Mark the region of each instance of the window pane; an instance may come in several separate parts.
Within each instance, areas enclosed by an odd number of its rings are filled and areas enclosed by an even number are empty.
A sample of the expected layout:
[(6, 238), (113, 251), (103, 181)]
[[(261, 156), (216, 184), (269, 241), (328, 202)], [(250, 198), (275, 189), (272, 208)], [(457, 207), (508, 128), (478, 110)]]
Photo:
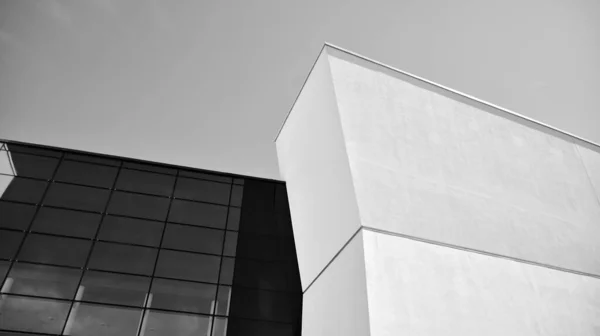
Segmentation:
[(234, 257), (236, 256), (236, 250), (238, 237), (238, 233), (236, 232), (227, 232), (226, 235), (225, 244), (223, 250), (223, 255)]
[(148, 305), (149, 308), (157, 308), (197, 313), (212, 314), (213, 306), (216, 295), (216, 285), (160, 279), (155, 279), (152, 285), (152, 301)]
[(70, 302), (57, 301), (46, 299), (39, 299), (4, 295), (0, 300), (0, 325), (3, 329), (59, 334), (63, 328), (70, 305)]
[(130, 168), (142, 170), (159, 173), (166, 174), (175, 175), (177, 171), (176, 169), (155, 165), (139, 163), (131, 162), (124, 162), (123, 167), (128, 168)]
[(139, 276), (135, 276), (109, 273), (94, 271), (87, 271), (84, 277), (81, 286), (85, 287), (81, 300), (86, 301), (90, 301), (102, 303), (109, 303), (136, 306), (143, 306), (145, 298), (149, 288), (150, 278)]
[(210, 180), (214, 181), (227, 183), (231, 183), (232, 179), (232, 178), (224, 176), (219, 175), (209, 174), (199, 172), (185, 171), (181, 170), (183, 171), (180, 171), (180, 176), (185, 177), (189, 177), (199, 179)]
[(94, 247), (89, 264), (89, 268), (112, 271), (129, 273), (147, 275), (151, 275), (153, 270), (155, 260), (157, 251), (156, 249), (100, 242), (97, 242)]
[(218, 275), (220, 259), (219, 257), (199, 254), (161, 250), (156, 271), (156, 276), (167, 277), (181, 279), (216, 283)]
[(24, 235), (23, 233), (19, 232), (0, 230), (0, 258), (5, 259), (13, 259), (22, 240)]
[[(292, 323), (298, 319), (301, 307), (300, 294), (289, 294), (284, 292), (257, 290), (240, 287), (234, 287), (231, 299), (231, 306), (229, 316), (239, 317), (263, 320)], [(255, 309), (260, 306), (262, 309)]]
[(56, 180), (99, 187), (110, 188), (112, 187), (118, 171), (118, 168), (109, 166), (100, 165), (65, 160), (62, 163), (57, 173)]
[(122, 169), (119, 175), (116, 187), (121, 190), (152, 194), (166, 196), (171, 196), (175, 180), (175, 176), (126, 169)]
[(175, 197), (213, 203), (228, 205), (231, 186), (230, 184), (187, 178), (179, 178), (175, 192)]
[(22, 249), (18, 257), (19, 261), (27, 261), (59, 265), (79, 267), (83, 267), (87, 258), (89, 250), (91, 246), (91, 241), (86, 240), (48, 236), (35, 234), (29, 234), (26, 239)]
[(84, 303), (74, 303), (64, 334), (66, 335), (79, 336), (135, 336), (141, 317), (141, 309), (126, 308)]
[(281, 253), (279, 245), (279, 237), (264, 235), (260, 235), (244, 232), (239, 234), (237, 248), (238, 256), (244, 258), (266, 260), (277, 260), (281, 259)]
[(244, 179), (239, 178), (235, 178), (233, 181), (234, 184), (244, 185)]
[(3, 284), (2, 281), (4, 280), (4, 276), (5, 277), (9, 267), (10, 267), (11, 262), (7, 261), (4, 261), (0, 260), (0, 287), (1, 289)]
[(225, 316), (229, 315), (232, 287), (228, 286), (224, 286), (220, 285), (218, 288), (218, 292), (216, 310), (216, 314)]
[(25, 154), (17, 153), (11, 153), (12, 162), (15, 170), (15, 175), (42, 179), (51, 179), (59, 160), (55, 158), (44, 157)]
[(169, 199), (121, 192), (114, 192), (111, 198), (109, 209), (110, 213), (157, 220), (164, 221), (168, 210), (169, 203)]
[(208, 229), (197, 227), (186, 226), (174, 224), (168, 224), (165, 233), (162, 246), (168, 248), (216, 254), (220, 255), (221, 253), (223, 241), (224, 231), (213, 229)]
[(171, 313), (155, 311), (148, 311), (146, 315), (147, 320), (145, 324), (145, 330), (142, 331), (145, 336), (183, 336), (200, 335), (202, 336), (210, 334), (210, 317), (206, 316), (184, 314), (178, 313)]
[(292, 325), (288, 324), (272, 322), (249, 320), (243, 319), (229, 318), (227, 326), (227, 336), (294, 336), (294, 329)]
[(69, 208), (89, 211), (102, 212), (104, 209), (109, 196), (110, 190), (85, 187), (58, 183), (53, 183), (50, 187), (48, 193), (45, 198), (44, 204), (52, 206), (64, 207)]
[(101, 217), (99, 214), (87, 213), (85, 212), (41, 207), (32, 227), (32, 231), (70, 236), (88, 238), (94, 238)]
[(37, 180), (1, 175), (0, 176), (0, 192), (4, 191), (1, 196), (1, 199), (6, 200), (18, 201), (28, 203), (38, 203), (40, 202), (46, 188), (47, 182)]
[(217, 205), (177, 200), (173, 200), (169, 217), (169, 221), (187, 224), (218, 228), (225, 228), (225, 224), (227, 212), (227, 207)]
[(222, 263), (221, 265), (219, 283), (222, 284), (232, 285), (233, 281), (234, 269), (235, 263), (235, 259), (226, 257), (223, 257)]
[(212, 336), (226, 336), (227, 334), (227, 327), (228, 319), (226, 318), (218, 317), (214, 317), (213, 323), (214, 323), (212, 334)]
[(3, 293), (22, 294), (27, 295), (71, 299), (73, 298), (81, 275), (82, 270), (20, 263), (15, 263), (12, 268), (7, 280), (7, 285), (3, 287)]
[(235, 261), (235, 274), (234, 285), (240, 285), (245, 287), (275, 290), (289, 290), (286, 280), (285, 263), (275, 262), (260, 262), (260, 261), (237, 258)]
[(158, 247), (160, 243), (164, 223), (159, 222), (136, 219), (114, 216), (106, 216), (102, 224), (98, 238), (101, 240), (106, 240), (118, 242), (154, 246)]
[(243, 186), (239, 185), (233, 185), (231, 193), (231, 197), (230, 204), (232, 206), (236, 206), (240, 207), (242, 204), (243, 190)]
[(120, 163), (120, 161), (115, 159), (111, 159), (102, 157), (95, 156), (85, 155), (70, 153), (66, 153), (65, 158), (65, 159), (79, 161), (83, 162), (94, 163), (113, 166), (118, 167)]
[(26, 153), (40, 155), (49, 156), (53, 157), (60, 158), (61, 154), (61, 153), (55, 150), (52, 150), (43, 148), (35, 147), (30, 147), (25, 145), (11, 144), (6, 144), (6, 148), (10, 151), (13, 152)]
[(11, 228), (21, 230), (26, 230), (31, 222), (33, 218), (35, 211), (35, 206), (30, 205), (6, 202), (0, 202), (0, 227)]
[(241, 214), (241, 210), (240, 208), (230, 207), (229, 210), (229, 214), (227, 220), (227, 229), (229, 230), (233, 230), (238, 231), (239, 229), (240, 218)]

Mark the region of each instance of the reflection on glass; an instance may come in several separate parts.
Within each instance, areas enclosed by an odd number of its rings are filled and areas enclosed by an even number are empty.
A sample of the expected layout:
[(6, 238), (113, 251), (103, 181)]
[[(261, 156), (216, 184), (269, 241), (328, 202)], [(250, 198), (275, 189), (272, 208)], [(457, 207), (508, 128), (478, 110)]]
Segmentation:
[(199, 252), (216, 254), (220, 255), (222, 251), (224, 231), (220, 230), (173, 224), (167, 224), (167, 226), (163, 240), (162, 247)]
[(14, 175), (13, 165), (11, 161), (11, 156), (9, 152), (5, 151), (0, 151), (0, 174), (13, 175)]
[(117, 189), (122, 190), (151, 194), (166, 196), (171, 196), (171, 195), (175, 181), (175, 176), (162, 174), (153, 173), (127, 169), (122, 169), (119, 175), (116, 187)]
[(5, 277), (11, 262), (7, 261), (4, 261), (0, 260), (0, 288), (2, 288), (3, 283), (1, 282), (4, 278)]
[(223, 255), (228, 256), (235, 257), (236, 253), (237, 244), (238, 238), (238, 233), (236, 232), (226, 232), (225, 244), (223, 248)]
[(231, 193), (231, 197), (230, 204), (232, 206), (242, 207), (243, 190), (243, 186), (239, 185), (233, 185)]
[(52, 176), (59, 160), (55, 158), (44, 157), (18, 153), (11, 153), (11, 157), (14, 170), (16, 176), (28, 177), (42, 179), (50, 179)]
[(118, 168), (109, 166), (64, 160), (59, 169), (54, 180), (106, 188), (110, 188), (112, 187), (118, 171)]
[(183, 252), (178, 252), (166, 250), (161, 250), (156, 271), (157, 276), (188, 280), (208, 282), (216, 283), (218, 277), (220, 257), (206, 255)]
[(8, 293), (69, 299), (73, 299), (81, 274), (81, 270), (29, 264), (21, 263), (15, 263), (12, 268), (6, 282), (6, 284), (2, 289), (2, 293)]
[(127, 308), (84, 303), (75, 303), (65, 327), (64, 335), (80, 336), (135, 336), (141, 319), (141, 309)]
[(226, 286), (220, 285), (218, 288), (217, 302), (216, 307), (216, 314), (225, 316), (229, 316), (230, 305), (232, 290), (232, 286)]
[(57, 301), (45, 299), (38, 299), (6, 295), (2, 295), (0, 299), (0, 325), (2, 329), (15, 330), (30, 332), (36, 332), (56, 334), (60, 333), (64, 324), (70, 306), (70, 302)]
[(225, 229), (227, 211), (227, 207), (225, 206), (179, 200), (173, 200), (169, 216), (169, 221), (174, 222), (209, 227)]
[(35, 212), (35, 206), (31, 205), (7, 202), (0, 202), (0, 227), (16, 229), (21, 230), (26, 230), (28, 227), (32, 219)]
[(101, 218), (100, 214), (89, 213), (85, 212), (42, 207), (38, 213), (32, 227), (32, 231), (62, 235), (86, 238), (93, 238), (95, 234)]
[(91, 245), (91, 241), (78, 239), (66, 238), (34, 234), (29, 234), (26, 239), (22, 249), (20, 252), (18, 259), (22, 261), (28, 261), (49, 264), (61, 265), (79, 267), (83, 267), (87, 257)]
[(4, 191), (1, 198), (4, 200), (9, 200), (35, 204), (40, 202), (46, 188), (47, 182), (43, 181), (24, 178), (0, 175), (0, 192)]
[(157, 251), (156, 249), (101, 242), (97, 242), (94, 247), (89, 263), (89, 268), (96, 269), (146, 275), (151, 275), (152, 273)]
[(48, 193), (43, 202), (48, 205), (89, 211), (99, 212), (103, 211), (109, 196), (109, 190), (87, 187), (57, 183), (53, 183), (50, 187)]
[(109, 273), (94, 271), (87, 271), (82, 281), (81, 285), (84, 289), (81, 300), (86, 301), (90, 301), (102, 303), (109, 303), (136, 306), (143, 306), (149, 288), (150, 278), (139, 276), (135, 276)]
[(219, 283), (222, 284), (226, 284), (230, 285), (233, 284), (233, 277), (234, 273), (235, 259), (226, 257), (223, 257), (222, 263), (221, 266)]
[(0, 259), (13, 259), (18, 248), (24, 235), (23, 233), (19, 232), (0, 230)]
[(214, 310), (214, 303), (216, 295), (216, 285), (161, 279), (155, 279), (152, 284), (152, 299), (151, 303), (149, 302), (148, 307), (197, 313), (211, 314)]
[(158, 247), (159, 246), (164, 224), (161, 222), (137, 219), (115, 216), (106, 216), (103, 221), (99, 234), (98, 239), (118, 242), (135, 244)]
[(210, 335), (211, 319), (209, 316), (194, 315), (178, 313), (162, 312), (149, 310), (146, 314), (140, 335), (149, 336), (173, 336)]
[(212, 336), (226, 336), (227, 334), (227, 325), (228, 319), (226, 318), (218, 317), (214, 317), (213, 324), (214, 324), (212, 334)]
[(230, 208), (229, 209), (229, 213), (227, 221), (227, 229), (230, 230), (239, 231), (239, 226), (241, 213), (241, 209), (232, 207)]
[(231, 186), (230, 184), (187, 178), (179, 177), (174, 196), (180, 198), (213, 203), (228, 205)]

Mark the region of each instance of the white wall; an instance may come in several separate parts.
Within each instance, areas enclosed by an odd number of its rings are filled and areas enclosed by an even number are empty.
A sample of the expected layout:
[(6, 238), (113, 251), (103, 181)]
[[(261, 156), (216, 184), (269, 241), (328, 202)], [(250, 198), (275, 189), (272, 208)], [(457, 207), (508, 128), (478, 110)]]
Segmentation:
[(327, 53), (323, 52), (320, 56), (291, 113), (276, 143), (282, 178), (286, 181), (301, 278), (303, 290), (307, 287), (360, 226), (360, 222), (342, 132), (332, 85)]
[(362, 225), (570, 269), (600, 275), (600, 203), (579, 152), (582, 153), (593, 178), (598, 179), (600, 154), (599, 149), (579, 148), (576, 144), (583, 142), (524, 120), (496, 111), (485, 110), (482, 105), (443, 91), (405, 76), (333, 49), (329, 59)]
[(600, 279), (550, 269), (504, 259), (363, 230), (364, 240), (371, 336), (409, 335), (414, 336), (467, 336), (496, 335), (543, 336), (564, 335), (595, 336), (600, 334)]
[(304, 293), (303, 301), (302, 334), (306, 336), (330, 336), (334, 335), (355, 336), (369, 336), (369, 316), (367, 300), (365, 264), (362, 233), (359, 232), (308, 290)]

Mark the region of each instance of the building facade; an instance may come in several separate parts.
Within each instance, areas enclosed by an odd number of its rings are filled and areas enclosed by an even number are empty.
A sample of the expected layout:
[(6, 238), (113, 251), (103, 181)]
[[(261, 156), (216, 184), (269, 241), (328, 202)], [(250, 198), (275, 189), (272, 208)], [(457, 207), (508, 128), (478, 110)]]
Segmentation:
[(117, 335), (121, 336), (178, 335), (229, 336), (238, 335), (300, 335), (302, 297), (296, 255), (285, 186), (282, 182), (203, 171), (58, 149), (13, 143), (3, 143), (0, 152), (0, 277), (2, 282), (0, 305), (0, 335)]

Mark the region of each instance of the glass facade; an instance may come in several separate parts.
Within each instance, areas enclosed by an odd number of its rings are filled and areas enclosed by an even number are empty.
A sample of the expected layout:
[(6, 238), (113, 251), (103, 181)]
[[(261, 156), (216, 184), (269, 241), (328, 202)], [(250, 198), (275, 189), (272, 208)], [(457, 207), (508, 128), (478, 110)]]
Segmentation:
[(282, 182), (229, 175), (30, 145), (2, 143), (0, 147), (0, 336), (29, 335), (209, 336), (300, 335), (302, 294), (285, 186)]

